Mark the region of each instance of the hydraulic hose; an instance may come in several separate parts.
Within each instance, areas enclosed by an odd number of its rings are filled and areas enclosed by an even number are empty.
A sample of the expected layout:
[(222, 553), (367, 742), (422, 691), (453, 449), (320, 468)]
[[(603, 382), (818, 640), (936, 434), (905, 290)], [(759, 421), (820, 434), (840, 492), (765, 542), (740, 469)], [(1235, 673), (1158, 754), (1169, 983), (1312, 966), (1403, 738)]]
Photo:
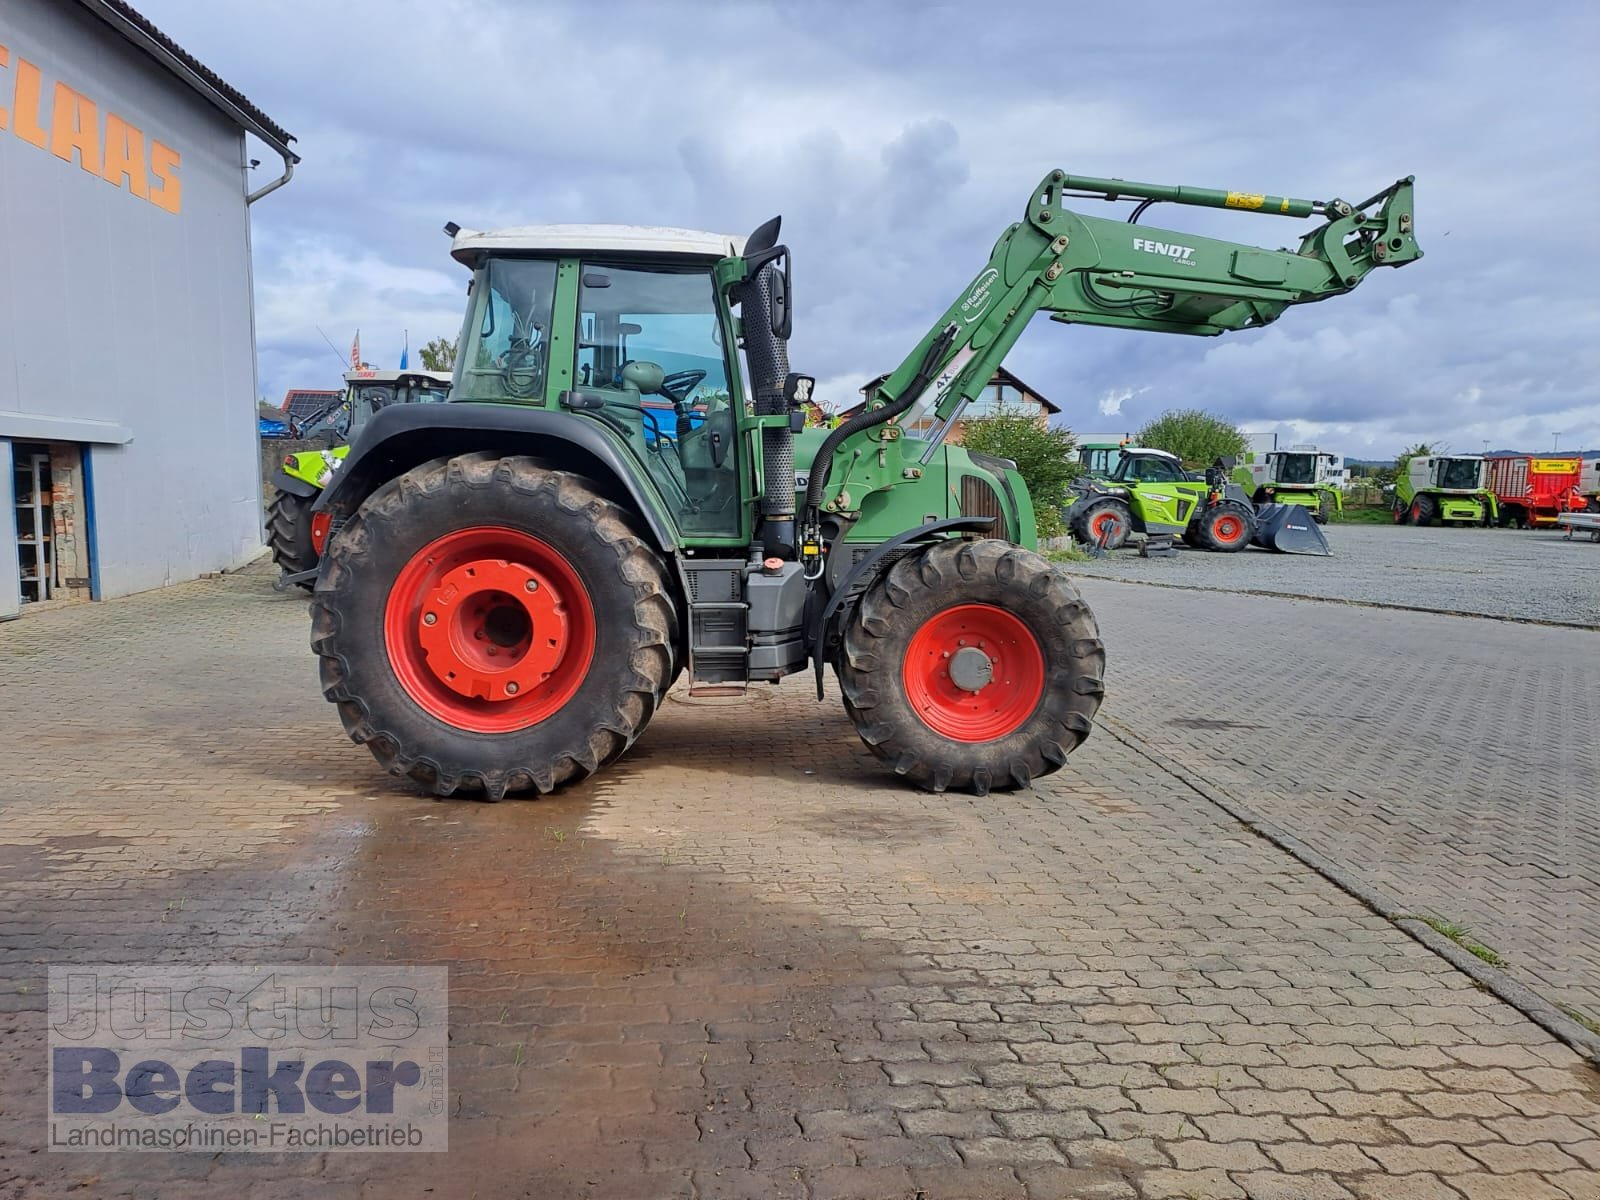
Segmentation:
[(853, 435), (887, 422), (908, 410), (923, 393), (944, 360), (957, 334), (957, 326), (949, 325), (930, 343), (916, 374), (898, 397), (882, 408), (866, 410), (842, 424), (827, 436), (815, 457), (806, 492), (806, 514), (808, 523), (814, 524), (819, 518), (822, 496), (830, 475), (833, 455), (844, 442)]

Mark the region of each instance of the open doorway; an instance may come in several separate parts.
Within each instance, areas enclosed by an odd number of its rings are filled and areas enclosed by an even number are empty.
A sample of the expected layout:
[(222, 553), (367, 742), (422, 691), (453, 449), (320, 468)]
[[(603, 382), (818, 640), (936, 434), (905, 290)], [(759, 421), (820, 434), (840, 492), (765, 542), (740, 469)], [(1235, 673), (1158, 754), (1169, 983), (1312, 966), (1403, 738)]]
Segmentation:
[(25, 607), (52, 602), (88, 599), (92, 593), (83, 447), (71, 442), (14, 442), (11, 447), (11, 496), (20, 600)]

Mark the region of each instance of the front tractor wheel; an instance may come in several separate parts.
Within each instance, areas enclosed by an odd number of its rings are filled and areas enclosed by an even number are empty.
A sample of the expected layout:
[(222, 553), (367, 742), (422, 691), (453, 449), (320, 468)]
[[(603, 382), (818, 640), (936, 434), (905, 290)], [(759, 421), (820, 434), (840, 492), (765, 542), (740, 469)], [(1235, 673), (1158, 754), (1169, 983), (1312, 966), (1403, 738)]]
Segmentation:
[(636, 533), (627, 513), (580, 476), (541, 467), (526, 459), (471, 455), (422, 465), (379, 489), (333, 539), (313, 599), (313, 647), (320, 657), (325, 695), (337, 705), (347, 732), (392, 773), (423, 782), (439, 795), (478, 790), (495, 800), (516, 789), (546, 792), (592, 773), (628, 748), (651, 720), (673, 676), (678, 624), (663, 563)]
[[(297, 575), (314, 569), (318, 561), (312, 530), (312, 510), (316, 497), (300, 497), (284, 491), (277, 491), (268, 508), (266, 525), (269, 545), (274, 561), (285, 575)], [(310, 590), (311, 582), (302, 582), (300, 586)]]
[(1202, 512), (1195, 526), (1195, 543), (1206, 549), (1223, 552), (1234, 552), (1244, 549), (1254, 536), (1256, 525), (1255, 516), (1247, 506), (1233, 501), (1225, 501)]
[(993, 788), (1027, 787), (1033, 779), (1055, 771), (1088, 735), (1103, 692), (1104, 654), (1094, 617), (1065, 574), (1038, 555), (998, 540), (942, 542), (897, 561), (866, 590), (847, 622), (838, 672), (849, 717), (872, 752), (917, 786), (937, 792), (953, 789), (983, 795)]
[(1074, 532), (1081, 543), (1114, 551), (1124, 545), (1132, 529), (1132, 517), (1129, 507), (1121, 499), (1104, 499), (1096, 502), (1085, 509), (1076, 520)]

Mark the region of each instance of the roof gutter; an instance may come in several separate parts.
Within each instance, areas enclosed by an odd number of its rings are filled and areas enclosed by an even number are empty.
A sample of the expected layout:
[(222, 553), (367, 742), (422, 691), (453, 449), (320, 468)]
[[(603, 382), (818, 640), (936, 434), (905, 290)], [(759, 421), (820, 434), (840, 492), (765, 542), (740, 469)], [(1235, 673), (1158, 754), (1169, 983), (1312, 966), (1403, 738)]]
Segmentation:
[(186, 62), (115, 6), (100, 0), (79, 0), (88, 8), (130, 42), (137, 46), (200, 94), (242, 128), (255, 135), (283, 160), (284, 172), (279, 178), (246, 196), (246, 204), (251, 204), (285, 184), (292, 178), (294, 165), (301, 160), (289, 147), (285, 139), (269, 129), (255, 116), (216, 88)]

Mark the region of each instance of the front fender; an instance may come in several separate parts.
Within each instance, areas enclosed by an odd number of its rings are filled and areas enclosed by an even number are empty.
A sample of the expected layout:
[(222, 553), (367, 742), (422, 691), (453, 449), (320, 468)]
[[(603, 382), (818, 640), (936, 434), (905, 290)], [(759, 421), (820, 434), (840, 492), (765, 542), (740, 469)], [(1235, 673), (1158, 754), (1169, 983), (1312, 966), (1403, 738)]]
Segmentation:
[(660, 551), (673, 554), (679, 542), (666, 506), (640, 464), (596, 422), (578, 415), (523, 405), (449, 401), (442, 404), (395, 405), (379, 411), (366, 425), (314, 509), (333, 513), (335, 522), (354, 514), (367, 497), (390, 480), (423, 463), (469, 453), (486, 451), (506, 456), (525, 455), (588, 477), (612, 498), (636, 511)]
[(823, 668), (828, 655), (824, 639), (830, 623), (846, 602), (870, 585), (893, 551), (918, 542), (942, 539), (946, 536), (986, 532), (994, 523), (994, 518), (987, 516), (967, 516), (931, 522), (906, 531), (878, 545), (846, 574), (825, 605), (819, 607), (807, 633), (807, 642), (812, 651), (819, 701), (823, 698)]

